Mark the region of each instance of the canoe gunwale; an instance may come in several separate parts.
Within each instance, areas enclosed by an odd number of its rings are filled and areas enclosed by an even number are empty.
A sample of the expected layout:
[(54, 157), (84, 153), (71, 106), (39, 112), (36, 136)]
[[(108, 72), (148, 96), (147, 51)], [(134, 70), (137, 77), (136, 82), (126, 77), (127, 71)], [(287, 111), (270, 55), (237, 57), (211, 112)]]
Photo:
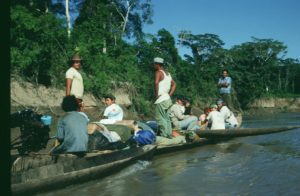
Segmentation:
[(252, 136), (268, 134), (276, 133), (293, 130), (294, 129), (300, 128), (300, 126), (289, 126), (285, 127), (281, 127), (263, 128), (240, 128), (232, 129), (212, 130), (199, 130), (195, 131), (196, 133), (199, 137), (208, 138), (224, 138), (229, 137), (227, 138), (239, 137)]

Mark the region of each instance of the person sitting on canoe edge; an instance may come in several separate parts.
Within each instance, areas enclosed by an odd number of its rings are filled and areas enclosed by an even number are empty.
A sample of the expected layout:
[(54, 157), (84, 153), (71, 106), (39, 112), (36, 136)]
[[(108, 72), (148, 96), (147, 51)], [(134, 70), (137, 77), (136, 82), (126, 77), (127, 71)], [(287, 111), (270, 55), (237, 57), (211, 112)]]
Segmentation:
[(211, 123), (211, 127), (210, 128), (211, 130), (220, 129), (225, 129), (225, 122), (223, 117), (221, 113), (217, 110), (218, 108), (219, 107), (215, 104), (212, 104), (210, 107), (211, 113), (210, 111), (206, 119), (208, 120), (208, 123)]
[(207, 107), (205, 107), (202, 114), (199, 116), (198, 127), (196, 128), (200, 130), (204, 130), (208, 129), (208, 125), (207, 121), (208, 123), (207, 117), (210, 112), (210, 109)]
[(114, 95), (110, 94), (104, 96), (106, 107), (103, 116), (104, 118), (99, 121), (100, 123), (105, 124), (114, 124), (115, 122), (123, 120), (123, 110), (119, 105), (115, 103), (116, 101), (116, 99)]
[(55, 155), (63, 153), (71, 153), (81, 157), (84, 156), (87, 150), (88, 140), (88, 129), (87, 131), (88, 123), (88, 119), (81, 113), (79, 113), (80, 107), (75, 96), (74, 95), (70, 95), (64, 97), (61, 105), (62, 109), (67, 113), (59, 119), (57, 127), (55, 148), (51, 152), (52, 155)]
[(183, 99), (185, 109), (184, 114), (185, 115), (192, 115), (192, 110), (191, 101), (186, 97), (184, 97), (184, 101)]
[(176, 102), (172, 105), (168, 111), (168, 113), (171, 119), (172, 124), (174, 129), (180, 132), (183, 132), (183, 130), (192, 131), (196, 130), (197, 118), (196, 116), (190, 115), (184, 115), (185, 110), (184, 103), (185, 98), (183, 96), (179, 95), (176, 98)]
[(231, 110), (227, 107), (225, 102), (221, 99), (218, 99), (217, 102), (218, 109), (222, 115), (225, 122), (225, 126), (226, 130), (228, 128), (236, 128), (238, 126), (238, 122), (235, 116)]

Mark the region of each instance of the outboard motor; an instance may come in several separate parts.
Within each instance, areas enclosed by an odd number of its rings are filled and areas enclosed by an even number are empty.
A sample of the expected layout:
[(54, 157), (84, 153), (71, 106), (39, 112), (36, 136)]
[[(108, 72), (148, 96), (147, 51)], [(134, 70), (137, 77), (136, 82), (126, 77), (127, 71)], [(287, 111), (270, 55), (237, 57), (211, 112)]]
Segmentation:
[(37, 113), (30, 109), (24, 109), (26, 110), (19, 111), (12, 114), (11, 115), (10, 127), (13, 128), (20, 127), (20, 136), (11, 141), (11, 149), (17, 149), (20, 155), (28, 154), (30, 152), (36, 152), (46, 147), (49, 139), (49, 135), (50, 129), (49, 125), (51, 124), (51, 116), (44, 116)]

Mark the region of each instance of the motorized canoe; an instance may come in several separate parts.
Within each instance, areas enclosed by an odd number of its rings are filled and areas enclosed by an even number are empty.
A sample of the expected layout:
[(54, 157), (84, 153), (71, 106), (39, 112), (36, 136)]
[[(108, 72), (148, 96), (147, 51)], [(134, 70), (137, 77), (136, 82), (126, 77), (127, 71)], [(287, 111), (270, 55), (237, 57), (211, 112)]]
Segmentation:
[(286, 127), (282, 127), (262, 128), (238, 128), (232, 129), (212, 130), (199, 130), (195, 131), (198, 136), (202, 138), (229, 138), (236, 137), (253, 136), (258, 135), (269, 134), (287, 131), (294, 129), (300, 128), (300, 126), (287, 126)]
[(19, 157), (12, 166), (11, 171), (11, 190), (14, 195), (34, 194), (39, 192), (43, 192), (64, 187), (72, 184), (79, 183), (106, 176), (127, 166), (140, 159), (149, 159), (152, 157), (156, 147), (155, 145), (146, 145), (146, 146), (114, 151), (101, 151), (93, 153), (89, 153), (83, 157), (79, 157), (75, 155), (67, 154), (62, 154), (55, 158), (46, 154), (36, 154)]

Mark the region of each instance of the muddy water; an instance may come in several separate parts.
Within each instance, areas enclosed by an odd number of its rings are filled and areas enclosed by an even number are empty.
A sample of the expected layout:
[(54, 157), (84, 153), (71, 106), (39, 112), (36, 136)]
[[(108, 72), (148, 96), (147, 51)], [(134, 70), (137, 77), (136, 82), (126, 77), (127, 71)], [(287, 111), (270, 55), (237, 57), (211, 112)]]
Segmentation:
[[(194, 149), (155, 157), (150, 161), (141, 161), (124, 169), (120, 172), (108, 177), (78, 185), (69, 186), (61, 190), (40, 194), (39, 195), (57, 196), (70, 195), (74, 196), (91, 195), (176, 195), (286, 195), (300, 195), (300, 189), (299, 185), (300, 179), (300, 128), (286, 132), (264, 135), (238, 138), (214, 145), (209, 145)], [(244, 127), (268, 127), (292, 125), (300, 125), (300, 113), (282, 113), (265, 119), (249, 117), (244, 118)]]

